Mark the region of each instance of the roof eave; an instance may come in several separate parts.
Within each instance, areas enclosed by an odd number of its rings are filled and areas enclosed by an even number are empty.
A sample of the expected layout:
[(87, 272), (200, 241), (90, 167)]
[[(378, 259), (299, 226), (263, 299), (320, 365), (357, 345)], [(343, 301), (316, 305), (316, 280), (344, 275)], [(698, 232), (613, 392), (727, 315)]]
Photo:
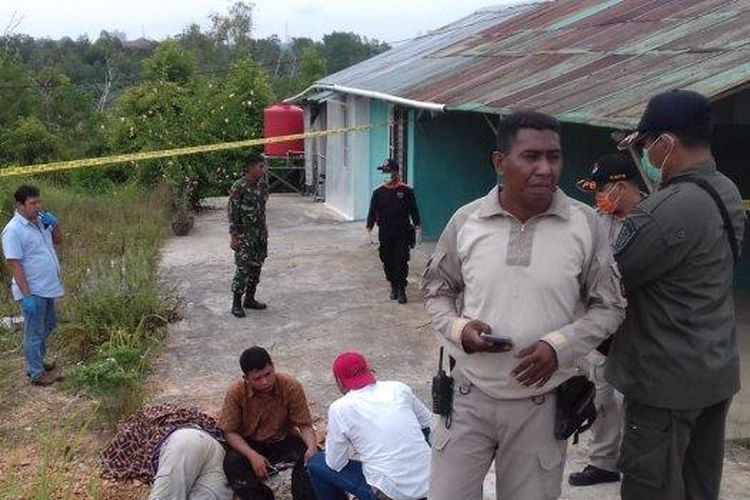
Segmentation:
[(426, 101), (420, 101), (401, 97), (381, 92), (344, 86), (333, 84), (319, 83), (315, 83), (300, 93), (284, 100), (284, 102), (299, 102), (304, 100), (304, 96), (312, 91), (319, 90), (325, 90), (354, 95), (380, 100), (408, 107), (442, 113), (446, 110), (445, 104)]
[[(588, 115), (572, 113), (552, 114), (562, 122), (625, 130), (633, 129), (636, 125), (637, 119), (599, 117), (592, 117)], [(515, 110), (504, 108), (498, 108), (475, 103), (469, 103), (455, 106), (446, 106), (445, 111), (475, 112), (502, 115), (512, 114)]]

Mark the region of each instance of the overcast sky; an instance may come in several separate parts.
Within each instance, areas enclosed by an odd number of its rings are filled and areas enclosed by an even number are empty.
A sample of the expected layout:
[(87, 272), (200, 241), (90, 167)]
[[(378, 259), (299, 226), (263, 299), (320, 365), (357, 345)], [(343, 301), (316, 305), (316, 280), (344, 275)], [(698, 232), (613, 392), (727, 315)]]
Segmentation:
[[(321, 38), (323, 34), (336, 30), (352, 31), (365, 36), (391, 42), (413, 37), (446, 24), (489, 5), (523, 3), (522, 0), (255, 0), (255, 36), (260, 38), (275, 34), (280, 36)], [(13, 17), (22, 16), (22, 20), (15, 32), (57, 39), (64, 36), (76, 37), (86, 33), (93, 41), (103, 29), (124, 31), (129, 39), (139, 38), (143, 32), (148, 38), (158, 39), (179, 34), (185, 26), (195, 22), (206, 27), (208, 15), (212, 12), (225, 13), (233, 2), (229, 0), (127, 0), (113, 1), (91, 0), (0, 0), (0, 34)]]

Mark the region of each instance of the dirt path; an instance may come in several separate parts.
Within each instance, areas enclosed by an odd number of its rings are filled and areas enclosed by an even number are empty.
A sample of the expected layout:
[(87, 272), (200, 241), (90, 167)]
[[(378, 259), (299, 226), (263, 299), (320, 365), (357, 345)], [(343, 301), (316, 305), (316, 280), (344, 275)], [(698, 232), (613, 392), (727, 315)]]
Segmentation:
[[(175, 286), (186, 302), (185, 319), (171, 327), (163, 354), (149, 383), (158, 399), (199, 405), (210, 413), (218, 411), (227, 385), (240, 375), (238, 356), (244, 348), (257, 344), (270, 349), (279, 370), (291, 372), (304, 383), (314, 413), (324, 417), (327, 407), (338, 395), (330, 374), (331, 363), (338, 352), (351, 349), (360, 350), (368, 356), (381, 379), (398, 379), (412, 386), (425, 402), (429, 402), (429, 385), (436, 357), (436, 343), (416, 288), (425, 258), (420, 252), (413, 253), (409, 290), (410, 304), (402, 306), (390, 301), (375, 247), (367, 244), (362, 224), (343, 222), (321, 205), (296, 196), (273, 196), (269, 203), (269, 256), (263, 269), (259, 298), (270, 305), (267, 311), (249, 313), (247, 318), (237, 319), (228, 314), (231, 300), (229, 289), (233, 267), (222, 200), (213, 201), (218, 210), (208, 211), (197, 218), (194, 231), (187, 237), (170, 239), (164, 248), (162, 270), (164, 278)], [(750, 454), (747, 449), (733, 446), (728, 450), (722, 500), (750, 499)], [(566, 484), (562, 499), (618, 499), (616, 485), (571, 490)], [(586, 444), (569, 448), (567, 469), (578, 470), (585, 464)], [(494, 498), (494, 488), (487, 488), (486, 498)]]

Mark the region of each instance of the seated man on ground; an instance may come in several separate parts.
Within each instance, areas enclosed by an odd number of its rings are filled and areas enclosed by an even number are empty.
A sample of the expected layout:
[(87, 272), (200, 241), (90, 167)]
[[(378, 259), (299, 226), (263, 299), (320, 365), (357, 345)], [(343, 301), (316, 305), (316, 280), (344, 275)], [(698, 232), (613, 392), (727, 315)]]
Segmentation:
[(148, 500), (231, 500), (232, 492), (229, 488), (222, 467), (225, 451), (219, 440), (223, 439), (221, 432), (212, 418), (195, 408), (180, 408), (165, 404), (146, 407), (135, 414), (123, 424), (103, 456), (104, 476), (111, 479), (122, 480), (136, 479), (153, 486)]
[[(347, 492), (353, 494), (360, 500), (372, 500), (383, 498), (406, 500), (427, 497), (430, 469), (430, 449), (425, 438), (428, 434), (431, 413), (407, 385), (396, 381), (377, 382), (364, 357), (360, 353), (348, 352), (338, 356), (333, 365), (333, 372), (338, 388), (344, 396), (332, 403), (329, 410), (325, 453), (318, 453), (308, 462), (308, 470), (319, 500), (345, 500)], [(351, 458), (356, 453), (357, 461)]]
[(293, 463), (292, 482), (292, 492), (294, 500), (314, 500), (315, 496), (305, 467), (306, 463), (317, 451), (316, 439), (312, 425), (312, 418), (303, 388), (299, 382), (289, 375), (276, 372), (269, 354), (265, 349), (255, 346), (244, 351), (240, 358), (240, 365), (244, 374), (243, 378), (233, 383), (227, 391), (219, 423), (231, 448), (227, 453), (224, 462), (224, 470), (233, 490), (242, 500), (274, 500), (274, 494), (264, 481), (279, 468), (273, 464)]

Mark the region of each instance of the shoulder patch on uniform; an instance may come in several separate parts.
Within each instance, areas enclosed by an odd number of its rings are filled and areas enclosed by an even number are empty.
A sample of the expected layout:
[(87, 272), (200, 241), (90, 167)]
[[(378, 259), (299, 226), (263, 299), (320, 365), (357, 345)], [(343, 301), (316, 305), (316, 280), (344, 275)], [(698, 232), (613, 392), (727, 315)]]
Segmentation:
[(618, 255), (624, 251), (631, 243), (637, 234), (638, 230), (635, 223), (627, 217), (623, 222), (619, 233), (613, 245), (613, 249), (614, 255)]

